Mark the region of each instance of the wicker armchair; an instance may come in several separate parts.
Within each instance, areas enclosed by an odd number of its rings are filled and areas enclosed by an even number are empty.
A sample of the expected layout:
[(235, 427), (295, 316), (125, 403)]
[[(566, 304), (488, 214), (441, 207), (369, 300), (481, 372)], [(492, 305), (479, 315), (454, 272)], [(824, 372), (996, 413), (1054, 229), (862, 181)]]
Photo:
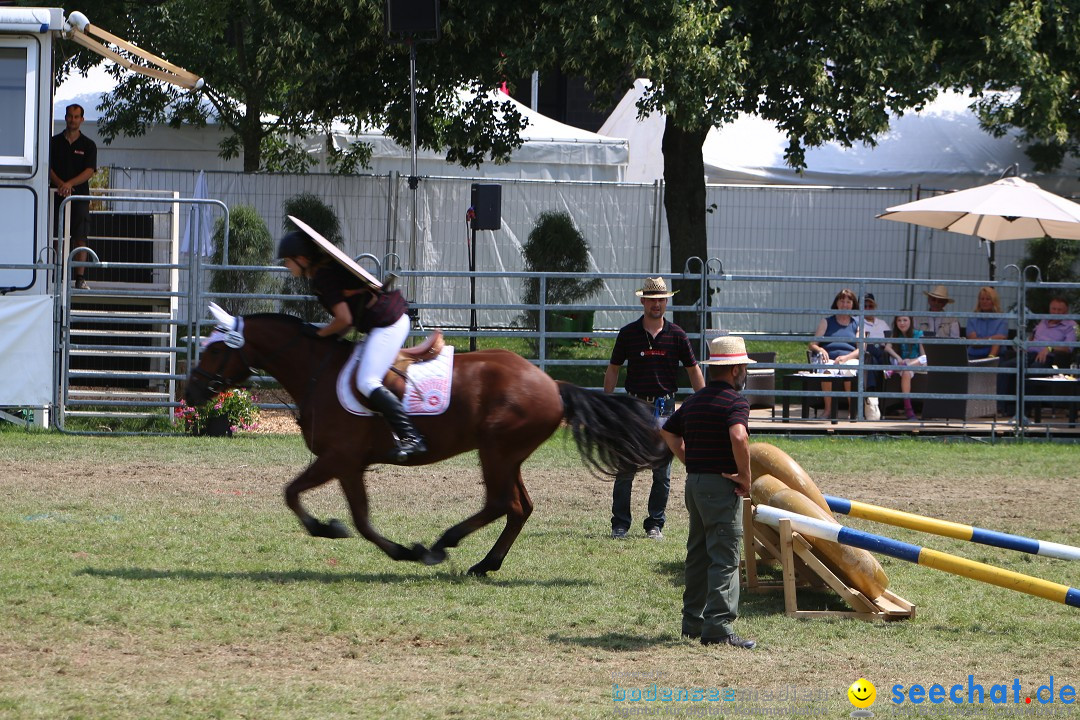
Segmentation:
[[(998, 357), (969, 360), (966, 345), (943, 345), (927, 343), (925, 347), (928, 367), (926, 392), (932, 394), (951, 394), (992, 395), (996, 393), (996, 373), (934, 372), (935, 367), (983, 368), (998, 367)], [(965, 420), (996, 415), (996, 401), (992, 399), (966, 398), (962, 399), (943, 399), (937, 396), (926, 398), (923, 403), (922, 419), (956, 419)]]

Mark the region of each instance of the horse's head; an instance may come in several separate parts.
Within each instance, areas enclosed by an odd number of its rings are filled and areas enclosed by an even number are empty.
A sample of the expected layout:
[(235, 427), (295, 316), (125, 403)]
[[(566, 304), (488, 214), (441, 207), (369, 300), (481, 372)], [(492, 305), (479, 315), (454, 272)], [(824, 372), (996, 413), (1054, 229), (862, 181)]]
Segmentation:
[(218, 322), (218, 326), (204, 344), (198, 365), (189, 373), (184, 401), (191, 406), (201, 405), (225, 389), (238, 386), (253, 374), (244, 350), (244, 319), (231, 316), (211, 302), (210, 308)]

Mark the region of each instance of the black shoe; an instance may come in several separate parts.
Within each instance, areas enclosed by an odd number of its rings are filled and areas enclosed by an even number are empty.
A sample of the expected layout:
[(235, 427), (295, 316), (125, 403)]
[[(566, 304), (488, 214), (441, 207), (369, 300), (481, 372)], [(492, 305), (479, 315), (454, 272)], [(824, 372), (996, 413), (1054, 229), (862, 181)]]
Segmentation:
[(622, 527), (616, 527), (612, 529), (611, 536), (612, 539), (620, 540), (624, 540), (628, 538), (628, 528)]
[(700, 632), (681, 632), (681, 638), (691, 640), (700, 640)]
[(417, 456), (427, 452), (426, 444), (423, 438), (416, 430), (397, 397), (384, 387), (378, 387), (369, 394), (369, 400), (372, 407), (384, 416), (396, 436), (397, 446), (391, 453), (391, 460), (400, 463), (405, 463)]
[(731, 634), (720, 638), (711, 638), (701, 637), (700, 641), (702, 645), (706, 645), (725, 644), (745, 649), (754, 649), (757, 643), (752, 640), (742, 638), (735, 634)]
[(422, 437), (417, 434), (411, 436), (399, 437), (397, 447), (394, 452), (396, 461), (403, 463), (407, 462), (416, 456), (421, 455), (427, 452), (427, 447)]

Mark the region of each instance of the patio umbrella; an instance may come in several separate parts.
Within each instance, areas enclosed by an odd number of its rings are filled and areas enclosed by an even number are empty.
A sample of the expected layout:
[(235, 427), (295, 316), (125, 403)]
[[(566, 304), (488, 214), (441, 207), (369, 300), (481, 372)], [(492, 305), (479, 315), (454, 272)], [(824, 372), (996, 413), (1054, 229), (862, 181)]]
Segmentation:
[(1014, 177), (1006, 177), (986, 185), (919, 200), (886, 209), (878, 218), (903, 222), (975, 236), (992, 242), (1017, 239), (1032, 239), (1047, 236), (1055, 238), (1080, 240), (1080, 205), (1057, 195), (1043, 190), (1033, 183)]
[[(1045, 237), (1080, 240), (1080, 205), (1042, 189), (1033, 183), (1014, 177), (1003, 177), (993, 183), (923, 199), (889, 208), (876, 217), (979, 237), (991, 243), (1004, 240), (1033, 239)], [(988, 245), (989, 280), (995, 277), (995, 254), (992, 246)], [(1015, 165), (1005, 173), (1015, 172)]]
[[(211, 208), (204, 204), (192, 204), (189, 210), (184, 232), (180, 245), (180, 251), (184, 253), (195, 253), (208, 258), (213, 255), (214, 245), (212, 238), (212, 228), (213, 222)], [(205, 171), (200, 171), (196, 181), (192, 197), (196, 199), (208, 199), (209, 197)]]

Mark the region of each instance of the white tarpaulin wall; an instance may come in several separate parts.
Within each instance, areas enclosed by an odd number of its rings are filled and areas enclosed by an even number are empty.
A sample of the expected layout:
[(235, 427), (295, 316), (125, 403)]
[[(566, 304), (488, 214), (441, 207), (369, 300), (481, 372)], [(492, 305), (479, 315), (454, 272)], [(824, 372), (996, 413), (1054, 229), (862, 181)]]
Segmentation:
[(49, 296), (1, 296), (0, 301), (0, 406), (47, 406), (53, 401), (53, 298)]
[[(570, 213), (590, 244), (594, 259), (593, 271), (656, 273), (654, 238), (658, 207), (655, 187), (605, 183), (536, 182), (508, 179), (495, 181), (502, 186), (502, 230), (477, 232), (477, 271), (514, 272), (524, 270), (520, 250), (534, 224), (537, 215), (544, 210), (564, 210)], [(206, 172), (207, 195), (230, 206), (247, 205), (255, 207), (276, 239), (282, 232), (282, 201), (302, 193), (313, 193), (332, 206), (340, 219), (345, 243), (344, 250), (354, 257), (367, 252), (379, 258), (396, 252), (404, 269), (408, 267), (412, 234), (409, 212), (411, 200), (406, 177), (317, 175), (250, 175), (226, 172)], [(465, 221), (474, 178), (425, 178), (418, 188), (418, 213), (421, 220), (416, 249), (417, 269), (468, 271), (468, 240), (472, 238)], [(111, 168), (111, 187), (148, 190), (172, 188), (191, 198), (198, 173), (187, 171), (164, 171)], [(423, 303), (469, 303), (468, 278), (424, 280), (414, 297)], [(487, 304), (520, 304), (522, 279), (477, 282), (477, 301)], [(596, 299), (601, 304), (636, 304), (634, 280), (616, 282)], [(444, 310), (424, 315), (425, 324), (468, 326), (468, 310)], [(507, 324), (520, 312), (515, 309), (482, 312), (481, 324)], [(667, 249), (661, 254), (661, 269), (667, 271)], [(116, 203), (115, 210), (135, 209)], [(596, 322), (606, 322), (602, 313)]]
[[(706, 203), (717, 207), (707, 215), (708, 256), (721, 260), (725, 273), (799, 277), (924, 277), (945, 280), (979, 280), (987, 278), (986, 253), (974, 238), (874, 219), (885, 208), (911, 199), (910, 190), (760, 186), (708, 186)], [(566, 210), (591, 244), (592, 269), (606, 273), (636, 273), (637, 279), (610, 280), (596, 301), (598, 305), (637, 306), (633, 292), (646, 274), (669, 273), (669, 248), (661, 194), (657, 186), (621, 183), (579, 183), (502, 180), (502, 225), (499, 231), (478, 231), (477, 270), (511, 272), (523, 270), (520, 250), (541, 210)], [(230, 206), (254, 205), (276, 238), (281, 233), (282, 201), (301, 193), (312, 193), (324, 199), (339, 215), (349, 255), (396, 253), (408, 269), (412, 233), (409, 219), (410, 195), (405, 177), (311, 175), (253, 175), (207, 172), (207, 194)], [(421, 225), (416, 244), (417, 270), (467, 272), (469, 231), (465, 222), (473, 180), (466, 178), (429, 178), (422, 181), (416, 195)], [(812, 283), (760, 283), (722, 284), (712, 303), (732, 308), (826, 308), (839, 288)], [(190, 198), (195, 188), (197, 172), (112, 169), (113, 188), (170, 189)], [(717, 316), (717, 324), (724, 329), (806, 333), (805, 317), (735, 310)], [(421, 279), (412, 298), (424, 304), (469, 304), (469, 279), (440, 277)], [(478, 280), (477, 299), (480, 304), (519, 305), (522, 279)], [(426, 325), (468, 326), (468, 309), (441, 309), (422, 313)], [(516, 309), (480, 310), (479, 321), (484, 326), (504, 326), (519, 313)], [(1023, 256), (1024, 242), (997, 244), (999, 269)], [(617, 327), (635, 317), (630, 310), (598, 313), (596, 327)], [(905, 302), (899, 290), (873, 288), (883, 309), (902, 309)], [(974, 307), (974, 292), (957, 292), (958, 307)]]
[[(621, 181), (629, 158), (629, 146), (625, 139), (603, 136), (560, 123), (535, 112), (504, 94), (497, 100), (509, 102), (529, 121), (522, 133), (524, 144), (513, 153), (509, 162), (501, 165), (486, 163), (479, 168), (464, 168), (446, 161), (445, 154), (421, 149), (417, 153), (419, 175), (485, 177), (554, 180)], [(87, 119), (82, 131), (99, 143), (99, 159), (101, 163), (119, 167), (194, 170), (243, 170), (242, 158), (227, 160), (218, 157), (218, 145), (227, 133), (214, 123), (201, 128), (186, 126), (174, 129), (164, 125), (149, 125), (144, 135), (136, 137), (120, 136), (108, 145), (100, 142), (97, 127), (101, 97), (115, 86), (114, 79), (98, 66), (86, 77), (73, 77), (56, 89), (53, 114), (60, 132), (65, 106), (73, 101), (83, 105)], [(376, 129), (357, 136), (335, 131), (329, 140), (337, 149), (344, 149), (355, 141), (372, 144), (371, 174), (383, 174), (396, 171), (406, 175), (411, 174), (411, 155), (409, 147), (398, 145)], [(314, 137), (304, 142), (316, 163), (312, 171), (326, 172), (326, 137)]]
[[(772, 122), (744, 114), (731, 124), (711, 129), (703, 147), (707, 183), (734, 183), (816, 185), (856, 187), (922, 187), (940, 189), (964, 189), (996, 180), (1010, 165), (1018, 164), (1024, 177), (1055, 193), (1066, 195), (1080, 192), (1080, 166), (1072, 159), (1054, 174), (1028, 174), (1032, 165), (1014, 132), (997, 139), (980, 128), (976, 114), (967, 107), (974, 101), (958, 93), (944, 91), (920, 113), (912, 112), (890, 119), (890, 129), (877, 139), (877, 146), (856, 145), (848, 149), (835, 142), (806, 150), (807, 169), (800, 175), (786, 165), (783, 157), (788, 141)], [(628, 182), (650, 182), (663, 176), (662, 140), (664, 125), (663, 114), (654, 113), (639, 121), (636, 104), (649, 84), (638, 78), (599, 130), (601, 134), (630, 140), (630, 164), (625, 174)]]

